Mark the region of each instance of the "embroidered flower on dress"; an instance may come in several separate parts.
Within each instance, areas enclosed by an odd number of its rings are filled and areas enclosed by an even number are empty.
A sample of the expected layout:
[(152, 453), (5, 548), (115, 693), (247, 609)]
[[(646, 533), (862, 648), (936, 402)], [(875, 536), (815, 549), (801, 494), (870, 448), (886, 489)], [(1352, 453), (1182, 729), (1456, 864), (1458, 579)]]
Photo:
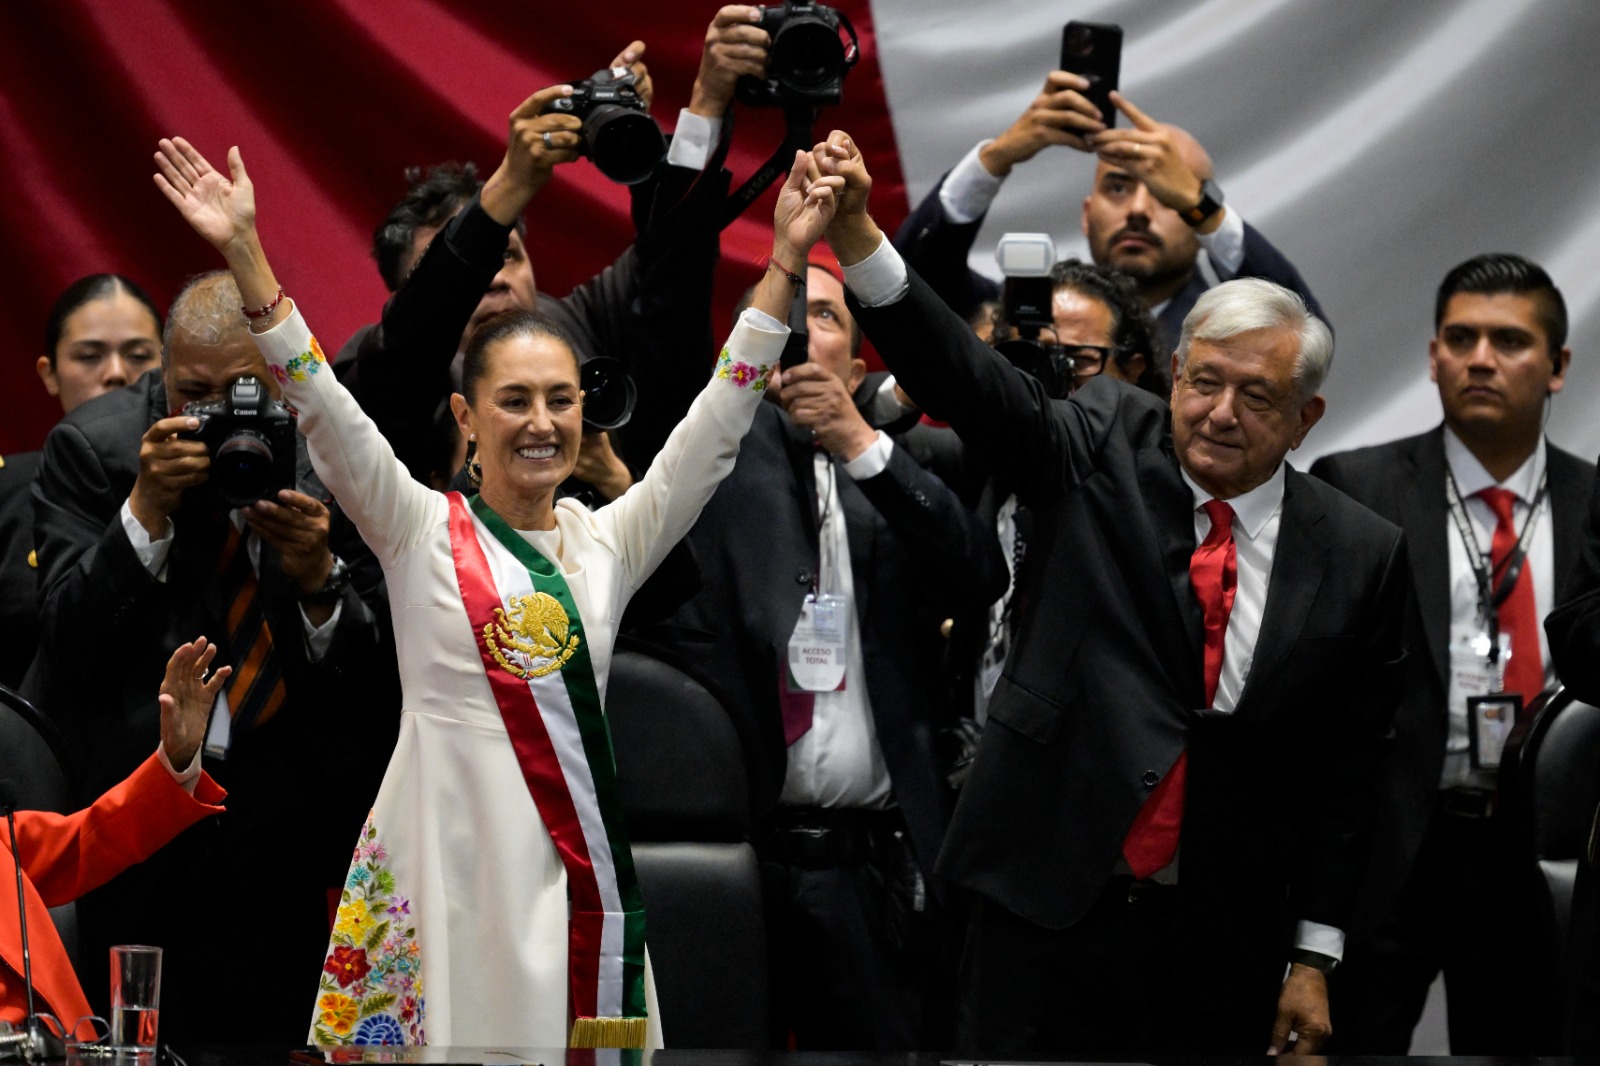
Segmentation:
[(321, 1025), (339, 1035), (348, 1034), (358, 1019), (360, 1014), (360, 1006), (357, 1001), (345, 995), (337, 993), (328, 993), (321, 996), (318, 1001), (319, 1018)]
[(394, 872), (387, 867), (388, 854), (369, 815), (360, 837), (341, 899), (320, 985), (321, 991), (313, 1021), (313, 1038), (319, 1043), (342, 1045), (359, 1044), (425, 1044), (420, 950), (415, 927), (409, 925), (410, 900), (397, 894)]
[(389, 1014), (376, 1014), (362, 1020), (351, 1042), (357, 1045), (400, 1045), (405, 1043), (405, 1032), (398, 1020)]
[(734, 360), (729, 349), (725, 348), (721, 352), (716, 366), (715, 377), (732, 381), (736, 387), (762, 391), (767, 387), (767, 379), (772, 365), (755, 365), (739, 360)]
[(284, 368), (275, 364), (269, 364), (269, 368), (274, 377), (281, 386), (286, 386), (289, 382), (289, 377)]

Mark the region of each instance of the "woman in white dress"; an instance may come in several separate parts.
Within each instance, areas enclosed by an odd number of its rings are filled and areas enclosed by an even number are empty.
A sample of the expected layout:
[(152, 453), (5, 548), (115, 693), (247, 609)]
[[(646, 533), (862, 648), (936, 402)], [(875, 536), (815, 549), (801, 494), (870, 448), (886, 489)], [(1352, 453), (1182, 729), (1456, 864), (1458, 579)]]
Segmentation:
[[(839, 179), (818, 177), (809, 156), (799, 152), (777, 203), (772, 264), (720, 355), (714, 374), (643, 479), (615, 502), (592, 513), (554, 495), (577, 461), (582, 419), (577, 357), (551, 325), (534, 312), (512, 312), (480, 326), (467, 346), (463, 387), (451, 405), (481, 467), (478, 495), (441, 494), (416, 483), (326, 364), (322, 350), (276, 280), (256, 235), (254, 191), (236, 147), (229, 152), (230, 181), (182, 139), (160, 141), (155, 182), (191, 226), (223, 254), (242, 292), (245, 313), (284, 398), (295, 407), (316, 469), (384, 566), (395, 622), (405, 701), (399, 739), (350, 868), (312, 1015), (311, 1040), (320, 1043), (660, 1047), (661, 1033), (644, 945), (644, 917), (616, 793), (609, 735), (602, 712), (616, 626), (630, 597), (693, 522), (732, 462), (784, 345), (792, 286), (835, 207)], [(760, 551), (760, 527), (752, 527), (751, 549)]]

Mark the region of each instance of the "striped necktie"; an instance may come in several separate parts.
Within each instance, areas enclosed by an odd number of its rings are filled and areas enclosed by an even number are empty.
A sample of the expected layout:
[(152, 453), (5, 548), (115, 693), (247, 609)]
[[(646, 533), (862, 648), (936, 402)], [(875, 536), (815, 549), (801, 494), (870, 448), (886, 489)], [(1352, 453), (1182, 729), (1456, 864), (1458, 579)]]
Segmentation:
[(283, 705), (286, 695), (283, 677), (270, 629), (261, 607), (257, 578), (249, 557), (246, 538), (231, 520), (227, 524), (227, 538), (220, 556), (218, 570), (227, 607), (227, 628), (233, 673), (228, 680), (225, 690), (234, 732), (246, 731), (267, 723)]

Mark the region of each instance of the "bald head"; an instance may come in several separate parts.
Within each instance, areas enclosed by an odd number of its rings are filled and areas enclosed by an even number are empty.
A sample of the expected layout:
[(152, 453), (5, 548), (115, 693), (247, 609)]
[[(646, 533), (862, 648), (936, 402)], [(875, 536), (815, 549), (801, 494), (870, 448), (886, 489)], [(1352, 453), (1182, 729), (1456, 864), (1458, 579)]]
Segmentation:
[(279, 396), (279, 388), (249, 333), (247, 321), (242, 314), (242, 297), (233, 276), (223, 270), (192, 277), (171, 305), (163, 334), (162, 371), (170, 408), (174, 412), (186, 404), (222, 399), (232, 381), (249, 374), (262, 380), (275, 399)]

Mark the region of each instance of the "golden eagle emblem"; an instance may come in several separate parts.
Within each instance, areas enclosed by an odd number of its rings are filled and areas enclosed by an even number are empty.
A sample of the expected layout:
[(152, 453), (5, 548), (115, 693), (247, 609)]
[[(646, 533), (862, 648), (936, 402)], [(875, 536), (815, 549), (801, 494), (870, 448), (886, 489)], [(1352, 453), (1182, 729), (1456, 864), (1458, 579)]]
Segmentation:
[(494, 611), (494, 619), (485, 625), (482, 632), (485, 645), (498, 664), (509, 673), (521, 679), (542, 677), (561, 669), (579, 646), (579, 636), (574, 633), (569, 637), (569, 618), (559, 601), (548, 593), (536, 592), (531, 595), (513, 597), (508, 603), (509, 610), (497, 607)]

